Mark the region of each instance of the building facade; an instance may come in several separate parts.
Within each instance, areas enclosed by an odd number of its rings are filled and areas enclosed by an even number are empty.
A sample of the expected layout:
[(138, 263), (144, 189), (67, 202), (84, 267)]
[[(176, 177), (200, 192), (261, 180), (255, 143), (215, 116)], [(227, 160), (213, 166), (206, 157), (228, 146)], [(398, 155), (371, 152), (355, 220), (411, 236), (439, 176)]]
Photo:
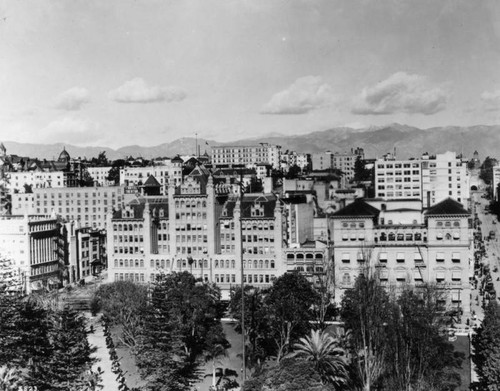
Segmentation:
[(262, 143), (259, 145), (255, 146), (216, 146), (212, 147), (212, 165), (240, 165), (251, 166), (260, 163), (270, 164), (274, 169), (279, 169), (281, 161), (281, 146), (275, 145), (271, 145), (266, 143)]
[(102, 228), (106, 228), (106, 213), (112, 210), (120, 208), (123, 204), (124, 188), (119, 186), (112, 186), (108, 187), (82, 187), (33, 189), (33, 193), (17, 194), (12, 194), (12, 213), (15, 214), (45, 215), (54, 213), (59, 216), (67, 222), (78, 221), (81, 227)]
[(332, 215), (330, 223), (333, 233), (336, 294), (336, 301), (340, 301), (345, 290), (353, 287), (356, 277), (361, 273), (372, 272), (380, 281), (383, 286), (392, 287), (407, 285), (419, 286), (425, 283), (434, 284), (442, 290), (444, 302), (448, 308), (459, 308), (467, 317), (470, 313), (471, 241), (471, 232), (469, 228), (469, 212), (458, 202), (449, 198), (424, 211), (421, 202), (417, 200), (409, 201), (357, 200)]
[(267, 286), (279, 275), (283, 273), (282, 232), (282, 209), (277, 197), (272, 194), (246, 194), (242, 202), (238, 195), (225, 192), (218, 194), (212, 176), (202, 167), (196, 167), (179, 186), (169, 184), (168, 196), (138, 197), (119, 211), (108, 215), (107, 247), (109, 281), (131, 280), (141, 283), (154, 282), (158, 274), (174, 272), (187, 271), (204, 281), (215, 282), (222, 290), (224, 299), (228, 299), (230, 288), (241, 283), (242, 265), (246, 283), (258, 286)]
[(0, 217), (0, 255), (13, 261), (20, 277), (23, 291), (28, 293), (38, 290), (54, 288), (58, 288), (61, 282), (62, 272), (61, 265), (65, 262), (60, 250), (60, 231), (56, 218), (45, 216), (12, 215)]
[(344, 175), (343, 176), (346, 182), (351, 181), (354, 177), (354, 173), (355, 163), (358, 158), (365, 159), (364, 150), (361, 148), (350, 149), (350, 152), (335, 152), (335, 153), (328, 151), (321, 153), (315, 153), (311, 155), (313, 170), (321, 170), (336, 169), (341, 170)]
[(411, 198), (419, 199), (423, 202), (424, 208), (428, 208), (437, 203), (449, 197), (454, 199), (461, 203), (466, 203), (469, 199), (469, 181), (467, 169), (467, 162), (456, 156), (455, 152), (447, 152), (436, 156), (423, 155), (420, 159), (396, 160), (390, 155), (376, 161), (374, 182), (376, 198), (399, 200)]
[(182, 180), (182, 161), (179, 159), (173, 159), (168, 163), (164, 162), (163, 164), (143, 167), (124, 167), (120, 169), (120, 185), (125, 186), (134, 186), (136, 187), (142, 185), (151, 175), (155, 178), (161, 186), (161, 194), (166, 194), (166, 188), (171, 181), (176, 185), (180, 184)]

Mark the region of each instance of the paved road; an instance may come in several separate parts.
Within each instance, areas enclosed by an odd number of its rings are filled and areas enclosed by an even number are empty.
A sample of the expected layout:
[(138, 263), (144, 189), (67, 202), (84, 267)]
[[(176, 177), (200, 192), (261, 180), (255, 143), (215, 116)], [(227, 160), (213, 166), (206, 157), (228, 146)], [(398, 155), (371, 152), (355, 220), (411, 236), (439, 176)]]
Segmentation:
[(103, 372), (102, 377), (103, 391), (118, 391), (118, 383), (116, 380), (116, 376), (111, 370), (112, 363), (109, 354), (105, 341), (102, 325), (99, 317), (91, 317), (89, 313), (86, 313), (88, 328), (92, 325), (94, 329), (94, 333), (88, 334), (88, 340), (91, 345), (97, 347), (97, 351), (92, 355), (98, 359), (98, 362), (94, 364), (93, 369), (95, 372), (99, 366)]

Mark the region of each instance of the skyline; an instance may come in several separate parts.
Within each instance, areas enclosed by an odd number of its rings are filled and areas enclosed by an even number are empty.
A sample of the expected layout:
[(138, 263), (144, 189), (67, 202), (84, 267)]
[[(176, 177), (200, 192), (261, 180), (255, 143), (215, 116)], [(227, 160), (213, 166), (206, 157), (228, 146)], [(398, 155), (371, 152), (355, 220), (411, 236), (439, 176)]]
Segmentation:
[(149, 146), (189, 137), (230, 141), (277, 132), (285, 135), (300, 134), (342, 126), (360, 128), (398, 122), (422, 128), (452, 125), (500, 124), (500, 81), (498, 75), (500, 60), (500, 4), (491, 0), (476, 4), (464, 1), (329, 1), (325, 0), (267, 1), (114, 1), (36, 2), (3, 0), (0, 4), (0, 45), (1, 61), (0, 125), (3, 140), (46, 144), (61, 142), (80, 146), (103, 145), (113, 148), (135, 144)]

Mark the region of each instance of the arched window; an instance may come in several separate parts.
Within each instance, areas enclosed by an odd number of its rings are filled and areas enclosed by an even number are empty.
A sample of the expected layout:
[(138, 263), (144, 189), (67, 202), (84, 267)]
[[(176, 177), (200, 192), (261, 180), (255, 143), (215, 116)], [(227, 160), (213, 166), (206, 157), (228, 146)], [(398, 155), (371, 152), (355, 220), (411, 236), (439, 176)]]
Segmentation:
[(263, 262), (261, 259), (259, 262), (259, 268), (261, 268), (262, 270), (263, 266)]
[(266, 269), (269, 268), (269, 260), (265, 260), (265, 267)]
[(258, 261), (256, 260), (254, 260), (254, 268), (256, 269), (258, 266)]

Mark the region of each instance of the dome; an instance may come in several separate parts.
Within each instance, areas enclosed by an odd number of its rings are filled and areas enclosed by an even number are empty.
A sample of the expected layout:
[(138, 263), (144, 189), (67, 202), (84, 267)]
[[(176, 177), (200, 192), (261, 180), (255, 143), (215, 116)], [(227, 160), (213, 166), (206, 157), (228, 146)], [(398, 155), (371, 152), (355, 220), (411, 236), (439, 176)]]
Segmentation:
[(63, 150), (60, 154), (58, 160), (58, 162), (66, 162), (70, 161), (70, 156), (68, 152), (67, 152), (64, 147)]

